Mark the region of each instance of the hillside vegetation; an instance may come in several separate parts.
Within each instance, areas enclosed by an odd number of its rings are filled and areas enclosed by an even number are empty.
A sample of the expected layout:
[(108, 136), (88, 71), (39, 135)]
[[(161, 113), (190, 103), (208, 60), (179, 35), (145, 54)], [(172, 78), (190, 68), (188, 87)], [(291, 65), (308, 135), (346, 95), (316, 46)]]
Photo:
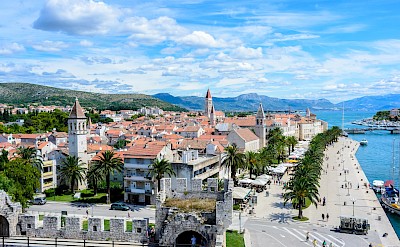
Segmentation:
[(25, 105), (35, 103), (43, 105), (55, 105), (59, 106), (72, 105), (77, 97), (83, 107), (92, 107), (98, 109), (109, 109), (114, 110), (129, 109), (136, 110), (144, 106), (152, 107), (158, 107), (164, 110), (173, 111), (186, 111), (186, 109), (171, 104), (147, 95), (141, 94), (108, 94), (94, 93), (56, 88), (34, 84), (24, 83), (0, 83), (0, 103), (1, 103), (25, 106)]

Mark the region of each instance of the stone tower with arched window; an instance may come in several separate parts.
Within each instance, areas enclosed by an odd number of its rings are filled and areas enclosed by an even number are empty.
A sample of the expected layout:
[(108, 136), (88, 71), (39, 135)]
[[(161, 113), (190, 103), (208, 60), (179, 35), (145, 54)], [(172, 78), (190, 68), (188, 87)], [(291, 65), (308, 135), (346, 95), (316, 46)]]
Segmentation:
[[(79, 157), (83, 163), (85, 163), (87, 169), (88, 158), (89, 159), (87, 152), (87, 139), (86, 139), (88, 131), (87, 126), (87, 119), (82, 108), (79, 102), (77, 98), (72, 109), (68, 118), (68, 139), (69, 155)], [(79, 184), (79, 189), (86, 187), (84, 182), (84, 184)]]
[(256, 117), (255, 134), (259, 137), (260, 141), (259, 140), (260, 148), (260, 149), (266, 146), (266, 121), (265, 114), (263, 108), (262, 103), (260, 103), (257, 113)]

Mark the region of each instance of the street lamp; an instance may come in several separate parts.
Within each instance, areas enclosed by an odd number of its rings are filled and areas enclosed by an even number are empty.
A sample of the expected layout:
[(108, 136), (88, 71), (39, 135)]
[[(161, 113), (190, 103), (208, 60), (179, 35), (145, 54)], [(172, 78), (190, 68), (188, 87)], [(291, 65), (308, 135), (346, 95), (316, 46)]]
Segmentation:
[(353, 209), (353, 217), (354, 215), (354, 205), (356, 200), (357, 199), (353, 198), (350, 200), (352, 201)]
[(241, 227), (242, 223), (241, 225), (241, 211), (239, 211), (239, 233), (241, 233), (242, 232)]
[(347, 187), (348, 191), (347, 196), (350, 196), (349, 189), (350, 189), (350, 185), (351, 184), (347, 183)]

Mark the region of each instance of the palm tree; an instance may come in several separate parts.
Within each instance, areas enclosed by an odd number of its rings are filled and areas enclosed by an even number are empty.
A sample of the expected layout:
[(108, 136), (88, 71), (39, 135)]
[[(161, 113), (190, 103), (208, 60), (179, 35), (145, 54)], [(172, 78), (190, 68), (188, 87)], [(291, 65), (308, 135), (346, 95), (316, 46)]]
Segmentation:
[(36, 167), (40, 170), (42, 170), (43, 161), (42, 160), (37, 154), (37, 150), (31, 147), (24, 147), (22, 146), (17, 149), (17, 153), (19, 157), (31, 164), (31, 165)]
[(93, 161), (93, 172), (100, 175), (104, 177), (105, 176), (107, 191), (108, 196), (107, 199), (107, 204), (110, 204), (111, 195), (110, 182), (110, 175), (111, 175), (115, 172), (122, 172), (123, 170), (124, 164), (121, 158), (117, 157), (116, 153), (113, 151), (108, 150), (100, 154), (99, 158)]
[(244, 154), (239, 152), (236, 145), (234, 144), (224, 148), (227, 153), (227, 154), (225, 158), (221, 164), (227, 168), (230, 168), (231, 172), (231, 177), (233, 180), (235, 185), (237, 185), (237, 181), (236, 174), (238, 169), (243, 167), (245, 158)]
[(148, 176), (150, 176), (154, 179), (152, 180), (157, 180), (157, 191), (160, 191), (160, 181), (164, 176), (166, 174), (171, 177), (174, 176), (176, 176), (176, 174), (168, 160), (164, 159), (158, 160), (160, 159), (155, 159), (153, 163), (150, 165), (149, 170)]
[(249, 151), (245, 153), (246, 168), (249, 170), (250, 178), (250, 180), (254, 171), (257, 170), (258, 160), (258, 154), (252, 151)]
[[(315, 180), (311, 176), (311, 178), (302, 172), (300, 172), (292, 178), (288, 183), (285, 190), (288, 191), (284, 193), (284, 203), (291, 201), (294, 207), (298, 207), (299, 212), (298, 214), (298, 218), (301, 219), (303, 218), (303, 210), (304, 203), (306, 198), (310, 200), (312, 204), (313, 204), (317, 207), (318, 200), (319, 196), (318, 191), (318, 185)], [(296, 173), (297, 174), (297, 170)]]
[(102, 181), (101, 180), (101, 175), (96, 173), (96, 171), (92, 168), (94, 168), (93, 164), (89, 169), (86, 176), (89, 183), (93, 188), (93, 191), (95, 195), (97, 195), (98, 189), (98, 182)]
[(70, 184), (70, 188), (72, 193), (74, 192), (74, 188), (76, 183), (81, 183), (83, 182), (85, 177), (86, 169), (84, 166), (84, 164), (79, 157), (73, 156), (67, 156), (63, 161), (61, 166), (60, 171), (61, 178), (65, 180), (66, 182)]
[(293, 136), (290, 136), (286, 138), (286, 142), (288, 146), (289, 156), (292, 150), (293, 152), (294, 150), (294, 148), (297, 143), (298, 143), (297, 139)]

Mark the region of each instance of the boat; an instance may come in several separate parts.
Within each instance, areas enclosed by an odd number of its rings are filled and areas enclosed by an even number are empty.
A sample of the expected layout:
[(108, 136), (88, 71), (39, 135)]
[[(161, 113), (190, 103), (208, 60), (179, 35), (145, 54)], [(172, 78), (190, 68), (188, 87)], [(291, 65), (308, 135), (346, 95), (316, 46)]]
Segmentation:
[[(399, 193), (399, 190), (395, 188), (394, 187), (392, 182), (387, 188), (386, 186), (380, 199), (381, 203), (383, 207), (384, 208), (391, 213), (396, 213), (394, 214), (400, 215)], [(394, 182), (391, 180), (390, 180), (390, 181)]]
[(381, 198), (380, 196), (380, 201), (384, 209), (385, 209), (391, 213), (395, 214), (400, 215), (399, 190), (395, 188), (394, 178), (395, 174), (395, 138), (393, 141), (393, 154), (392, 175), (393, 179), (391, 180), (385, 181), (384, 185), (385, 189), (385, 190), (381, 191), (383, 192)]
[(365, 138), (360, 141), (360, 145), (364, 145), (363, 146), (368, 144), (368, 142)]
[(375, 193), (380, 194), (382, 194), (384, 191), (385, 190), (384, 181), (380, 180), (373, 180), (372, 185), (372, 189), (373, 189)]

